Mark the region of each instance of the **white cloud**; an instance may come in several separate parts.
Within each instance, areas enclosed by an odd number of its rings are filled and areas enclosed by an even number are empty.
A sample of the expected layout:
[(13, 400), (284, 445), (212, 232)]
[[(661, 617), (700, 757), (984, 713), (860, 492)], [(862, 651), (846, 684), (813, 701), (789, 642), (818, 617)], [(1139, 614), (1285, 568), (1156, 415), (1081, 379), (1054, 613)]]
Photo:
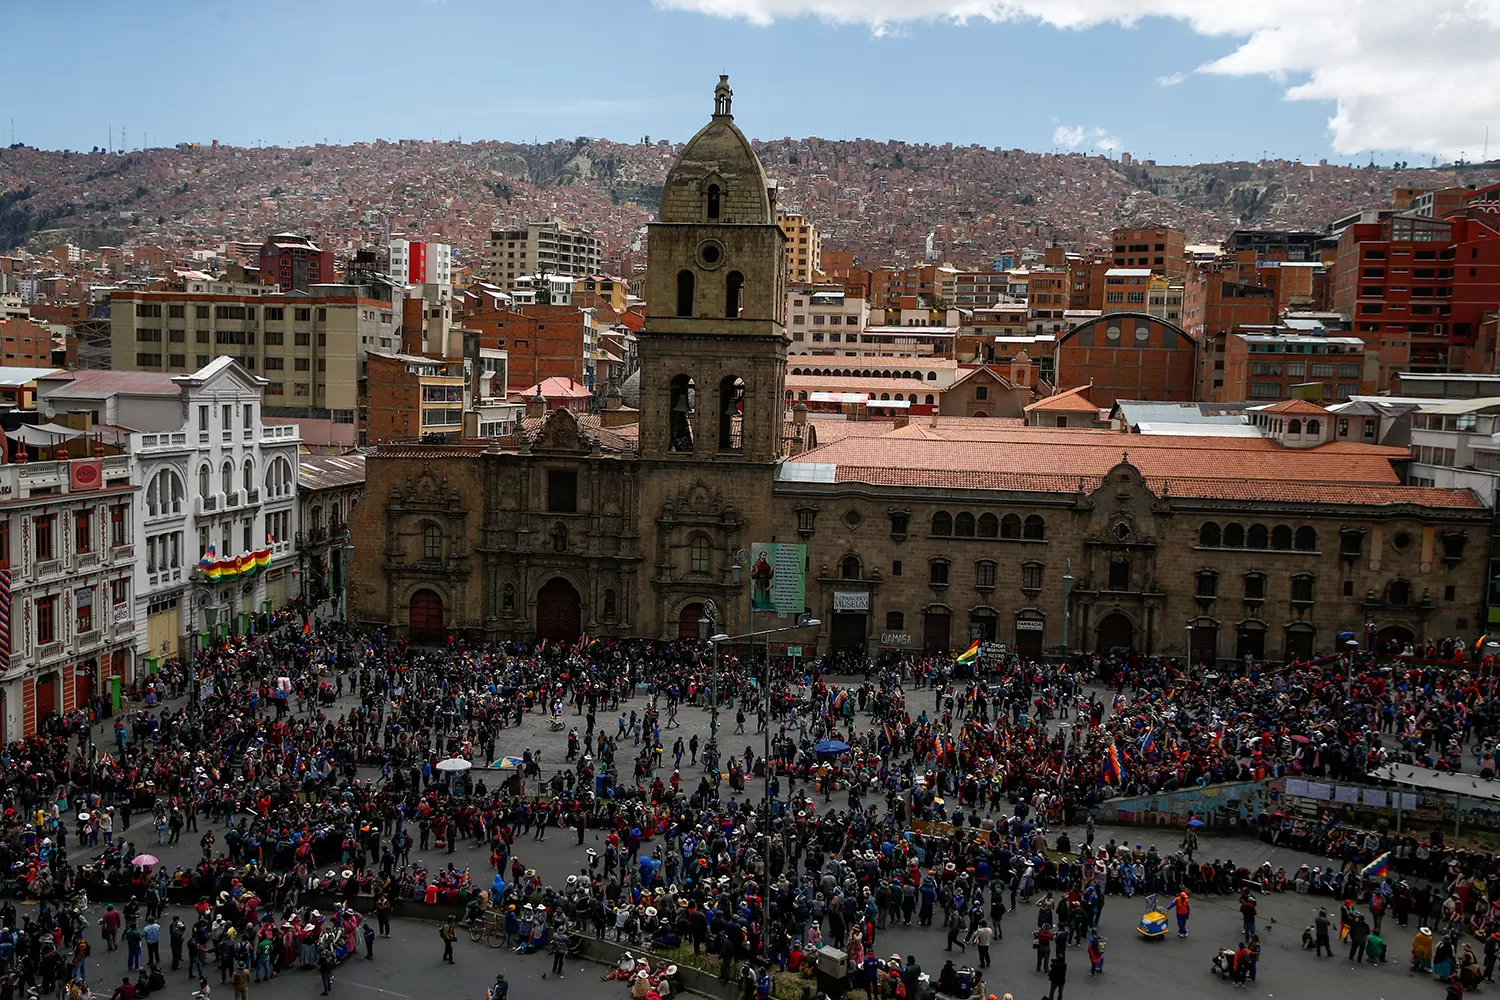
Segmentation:
[(1332, 146), (1341, 155), (1372, 149), (1407, 149), (1450, 156), (1479, 150), (1487, 124), (1500, 126), (1500, 54), (1500, 0), (1324, 0), (1316, 5), (1297, 0), (1258, 0), (1252, 3), (1204, 3), (1200, 0), (655, 0), (658, 6), (744, 20), (760, 25), (807, 15), (840, 24), (867, 24), (878, 33), (905, 22), (1035, 22), (1061, 29), (1084, 29), (1110, 23), (1134, 28), (1150, 17), (1182, 21), (1201, 36), (1236, 39), (1237, 47), (1227, 55), (1196, 68), (1198, 72), (1288, 80), (1285, 99), (1335, 102), (1335, 112), (1328, 125)]
[(1053, 143), (1070, 149), (1076, 149), (1085, 145), (1108, 152), (1119, 149), (1122, 143), (1120, 138), (1108, 133), (1104, 128), (1078, 125), (1073, 126), (1059, 125), (1053, 133)]
[(1086, 131), (1083, 126), (1060, 126), (1054, 131), (1053, 140), (1055, 144), (1071, 148), (1075, 148), (1082, 144), (1086, 137)]
[(1175, 72), (1168, 75), (1164, 75), (1156, 77), (1156, 82), (1163, 87), (1172, 87), (1181, 84), (1185, 79), (1185, 74), (1181, 72)]

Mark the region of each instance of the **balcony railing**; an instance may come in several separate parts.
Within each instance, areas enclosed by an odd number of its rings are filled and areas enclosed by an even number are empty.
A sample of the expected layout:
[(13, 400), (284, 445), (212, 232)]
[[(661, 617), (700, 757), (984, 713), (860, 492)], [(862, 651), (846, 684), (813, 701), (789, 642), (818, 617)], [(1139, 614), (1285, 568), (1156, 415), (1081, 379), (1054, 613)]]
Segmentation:
[(230, 491), (225, 494), (225, 508), (235, 508), (241, 505), (241, 494), (239, 490)]
[(260, 503), (260, 491), (258, 488), (246, 491), (245, 501), (247, 505), (252, 505)]
[(218, 510), (219, 506), (218, 502), (219, 498), (216, 494), (207, 496), (201, 496), (197, 497), (198, 514), (212, 513)]

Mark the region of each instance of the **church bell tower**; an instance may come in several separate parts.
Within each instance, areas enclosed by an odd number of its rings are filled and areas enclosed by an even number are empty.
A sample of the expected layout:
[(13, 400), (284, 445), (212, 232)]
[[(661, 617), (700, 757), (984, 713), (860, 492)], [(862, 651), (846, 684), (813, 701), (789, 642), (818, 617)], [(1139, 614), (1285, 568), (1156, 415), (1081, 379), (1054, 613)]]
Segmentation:
[(703, 462), (775, 465), (782, 456), (783, 399), (787, 341), (784, 326), (783, 234), (776, 222), (775, 187), (731, 114), (732, 93), (725, 75), (715, 88), (712, 120), (689, 141), (664, 183), (658, 219), (648, 230), (647, 322), (638, 342), (641, 368), (640, 454), (643, 459), (686, 463)]

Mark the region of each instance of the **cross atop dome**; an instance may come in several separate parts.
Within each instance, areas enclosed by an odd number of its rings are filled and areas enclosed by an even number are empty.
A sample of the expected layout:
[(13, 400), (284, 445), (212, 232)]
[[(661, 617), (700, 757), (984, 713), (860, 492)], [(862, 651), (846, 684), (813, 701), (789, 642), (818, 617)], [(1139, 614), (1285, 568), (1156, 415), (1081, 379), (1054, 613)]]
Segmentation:
[(717, 85), (715, 89), (714, 116), (718, 117), (723, 116), (727, 117), (731, 116), (732, 90), (728, 84), (728, 74), (721, 74)]

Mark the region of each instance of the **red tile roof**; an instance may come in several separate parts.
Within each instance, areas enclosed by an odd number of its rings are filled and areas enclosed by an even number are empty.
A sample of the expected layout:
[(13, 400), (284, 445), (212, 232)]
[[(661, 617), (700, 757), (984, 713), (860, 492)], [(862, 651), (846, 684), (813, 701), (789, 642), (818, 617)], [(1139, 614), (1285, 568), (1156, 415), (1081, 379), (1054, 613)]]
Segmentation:
[(897, 377), (887, 378), (829, 375), (786, 375), (784, 388), (793, 390), (866, 392), (937, 393), (942, 392), (935, 383), (929, 383), (915, 379)]
[(181, 388), (169, 374), (155, 372), (98, 369), (74, 371), (66, 376), (57, 376), (59, 380), (66, 377), (66, 383), (48, 393), (58, 398), (91, 397), (109, 394), (177, 396), (181, 394)]
[(1258, 412), (1291, 415), (1301, 415), (1317, 417), (1326, 416), (1328, 411), (1323, 407), (1310, 401), (1299, 399), (1289, 399), (1263, 408)]
[[(1154, 492), (1181, 498), (1370, 505), (1412, 504), (1434, 508), (1482, 510), (1484, 505), (1472, 491), (1417, 487), (1330, 483), (1291, 483), (1281, 480), (1238, 480), (1146, 477), (1146, 483)], [(840, 465), (836, 466), (835, 481), (891, 486), (1045, 492), (1056, 493), (1091, 492), (1104, 481), (1101, 476), (972, 470), (942, 470)]]
[(567, 377), (553, 376), (545, 379), (541, 382), (521, 390), (517, 395), (524, 397), (536, 396), (538, 388), (545, 399), (575, 399), (592, 397), (592, 393), (588, 388)]
[(1028, 427), (927, 426), (923, 421), (916, 421), (881, 438), (847, 438), (820, 447), (796, 459), (801, 461), (909, 469), (1010, 471), (1071, 476), (1102, 475), (1125, 457), (1146, 476), (1167, 478), (1262, 479), (1310, 482), (1400, 484), (1390, 460), (1406, 455), (1403, 450), (1346, 443), (1310, 449), (1290, 449), (1266, 438), (1124, 435), (1117, 432)]
[(1029, 413), (1035, 410), (1047, 411), (1088, 412), (1097, 413), (1100, 408), (1087, 399), (1086, 391), (1090, 386), (1079, 386), (1038, 400), (1025, 407), (1025, 411)]

